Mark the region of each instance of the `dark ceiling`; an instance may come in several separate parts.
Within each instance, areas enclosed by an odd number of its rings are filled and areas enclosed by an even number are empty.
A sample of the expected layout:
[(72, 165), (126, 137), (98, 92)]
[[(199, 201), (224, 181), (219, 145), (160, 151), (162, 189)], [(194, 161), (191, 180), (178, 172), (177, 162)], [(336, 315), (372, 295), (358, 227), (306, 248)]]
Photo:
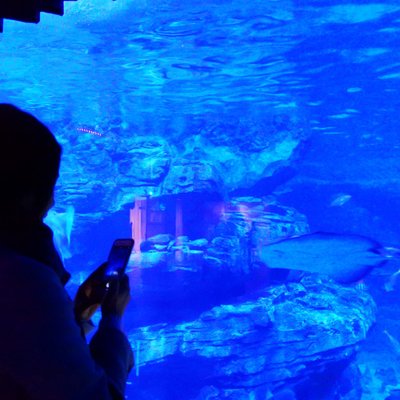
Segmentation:
[(10, 19), (25, 22), (38, 23), (40, 20), (40, 12), (46, 12), (59, 15), (63, 15), (64, 9), (64, 0), (0, 0), (0, 33), (3, 29), (3, 19)]

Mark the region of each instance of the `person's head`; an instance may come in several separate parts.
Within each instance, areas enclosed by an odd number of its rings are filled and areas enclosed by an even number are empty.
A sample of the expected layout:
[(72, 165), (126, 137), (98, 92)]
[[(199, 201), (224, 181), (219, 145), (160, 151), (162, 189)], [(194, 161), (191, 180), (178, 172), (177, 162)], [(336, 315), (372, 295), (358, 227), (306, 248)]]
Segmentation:
[(58, 177), (61, 154), (61, 147), (47, 127), (29, 113), (25, 112), (10, 104), (0, 104), (0, 225), (5, 221), (25, 221), (29, 222), (42, 219), (52, 203), (54, 187)]

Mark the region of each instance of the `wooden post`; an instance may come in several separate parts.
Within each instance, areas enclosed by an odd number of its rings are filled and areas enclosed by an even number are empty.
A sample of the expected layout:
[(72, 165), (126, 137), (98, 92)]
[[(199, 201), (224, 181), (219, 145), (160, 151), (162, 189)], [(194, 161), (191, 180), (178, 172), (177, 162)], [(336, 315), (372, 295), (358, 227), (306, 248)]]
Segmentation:
[(144, 197), (139, 197), (135, 199), (135, 207), (130, 210), (130, 222), (132, 225), (132, 237), (135, 241), (134, 248), (136, 252), (140, 252), (140, 245), (146, 238), (147, 209), (147, 199)]
[(182, 199), (178, 198), (176, 200), (176, 210), (175, 229), (175, 236), (176, 238), (183, 235), (184, 234), (183, 221), (182, 201)]

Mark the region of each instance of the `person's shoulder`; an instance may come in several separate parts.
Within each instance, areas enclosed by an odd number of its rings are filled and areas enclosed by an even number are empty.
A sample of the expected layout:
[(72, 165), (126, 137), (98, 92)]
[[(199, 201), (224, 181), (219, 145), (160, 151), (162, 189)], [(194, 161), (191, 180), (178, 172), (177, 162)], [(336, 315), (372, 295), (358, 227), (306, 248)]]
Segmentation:
[(18, 286), (21, 288), (26, 285), (37, 284), (41, 283), (44, 284), (48, 284), (52, 283), (57, 285), (61, 283), (55, 272), (48, 266), (33, 259), (11, 251), (6, 250), (4, 251), (0, 251), (0, 291), (2, 286), (9, 285), (13, 282), (18, 282)]
[[(9, 326), (16, 330), (20, 325), (21, 321), (30, 321), (29, 324), (38, 326), (43, 322), (43, 318), (55, 319), (58, 313), (70, 313), (70, 299), (59, 278), (52, 268), (33, 259), (17, 254), (4, 254), (0, 256), (0, 308), (3, 319), (8, 321)], [(0, 334), (0, 341), (3, 336)]]

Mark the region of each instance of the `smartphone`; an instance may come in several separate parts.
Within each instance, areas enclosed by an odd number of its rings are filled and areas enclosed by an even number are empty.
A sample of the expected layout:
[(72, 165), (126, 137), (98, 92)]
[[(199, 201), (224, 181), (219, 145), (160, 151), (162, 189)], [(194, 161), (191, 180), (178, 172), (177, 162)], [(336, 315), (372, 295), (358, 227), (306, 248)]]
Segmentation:
[(110, 251), (108, 259), (108, 265), (105, 274), (108, 278), (118, 275), (122, 275), (125, 271), (127, 265), (134, 245), (134, 239), (118, 239), (114, 241), (114, 242)]

